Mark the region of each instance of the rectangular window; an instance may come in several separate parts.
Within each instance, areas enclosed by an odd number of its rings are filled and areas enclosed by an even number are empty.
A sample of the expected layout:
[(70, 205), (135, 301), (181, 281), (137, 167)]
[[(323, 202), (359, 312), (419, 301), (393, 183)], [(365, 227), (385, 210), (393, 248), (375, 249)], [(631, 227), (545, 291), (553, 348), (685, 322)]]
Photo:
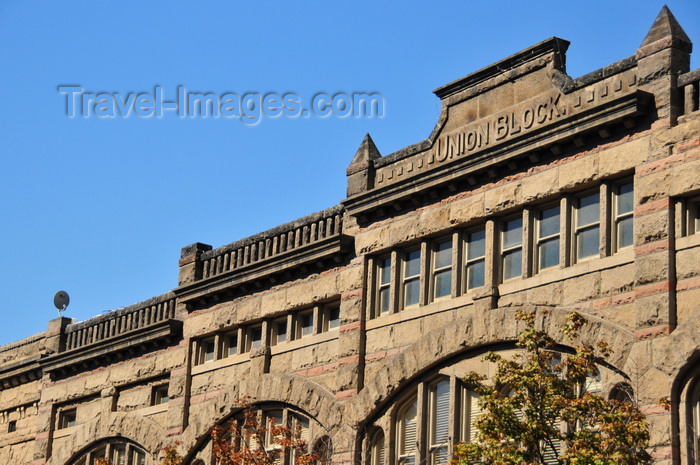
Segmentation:
[[(268, 453), (283, 448), (275, 442), (275, 435), (273, 434), (272, 427), (276, 425), (281, 425), (283, 420), (283, 411), (279, 409), (264, 411), (263, 420), (263, 426), (265, 429), (265, 434), (264, 443), (265, 449)], [(274, 463), (278, 463), (277, 459)]]
[(10, 433), (15, 432), (17, 428), (17, 424), (16, 420), (12, 420), (8, 422), (8, 433)]
[(559, 265), (560, 261), (559, 253), (560, 247), (560, 206), (554, 206), (554, 207), (543, 209), (538, 212), (536, 232), (536, 245), (537, 269), (541, 270)]
[(406, 307), (418, 304), (420, 299), (420, 248), (406, 253), (403, 261), (402, 278), (402, 286), (403, 306)]
[(435, 244), (432, 253), (431, 285), (432, 289), (432, 294), (433, 300), (451, 295), (452, 269), (452, 239), (440, 242)]
[(168, 390), (168, 385), (162, 385), (160, 386), (154, 386), (153, 389), (151, 399), (151, 405), (159, 405), (163, 404), (168, 403), (169, 399)]
[(418, 410), (417, 400), (415, 397), (403, 407), (398, 417), (397, 428), (397, 441), (396, 441), (398, 461), (400, 465), (415, 465), (418, 452), (418, 437), (417, 432)]
[(324, 306), (321, 312), (321, 331), (324, 332), (338, 328), (340, 325), (340, 304), (336, 302)]
[(263, 334), (262, 333), (262, 325), (255, 325), (255, 326), (248, 327), (246, 331), (244, 348), (246, 352), (249, 352), (250, 350), (257, 349), (262, 347)]
[(238, 333), (236, 330), (235, 332), (229, 333), (223, 336), (222, 341), (223, 339), (223, 343), (222, 352), (223, 356), (230, 356), (238, 354)]
[(464, 387), (460, 389), (461, 396), (460, 401), (460, 428), (459, 432), (461, 441), (466, 442), (472, 442), (476, 441), (478, 431), (475, 424), (481, 414), (481, 410), (479, 406), (479, 394)]
[(288, 338), (288, 330), (287, 319), (288, 318), (285, 317), (274, 320), (272, 324), (271, 345), (276, 345), (280, 343), (287, 342)]
[(391, 301), (391, 257), (386, 257), (384, 258), (378, 259), (377, 263), (376, 296), (376, 316), (391, 313), (390, 305)]
[(506, 280), (522, 276), (522, 216), (508, 221), (504, 221), (502, 225), (501, 245), (502, 280)]
[(481, 229), (466, 234), (466, 265), (465, 274), (466, 290), (470, 290), (474, 288), (483, 286), (485, 282), (485, 229)]
[(600, 194), (597, 192), (576, 199), (574, 215), (573, 244), (574, 257), (577, 260), (599, 255), (600, 245)]
[(308, 310), (297, 313), (296, 318), (296, 325), (295, 338), (300, 338), (312, 335), (314, 331), (314, 318), (313, 309)]
[(199, 351), (198, 361), (200, 364), (210, 362), (215, 360), (216, 356), (215, 338), (209, 338), (200, 341), (198, 345)]
[(633, 229), (634, 193), (632, 182), (616, 185), (614, 191), (613, 216), (614, 246), (614, 250), (618, 250), (632, 245), (634, 240)]
[(430, 448), (429, 453), (430, 458), (429, 462), (433, 465), (439, 465), (446, 464), (449, 459), (448, 451), (449, 441), (450, 382), (446, 379), (431, 386), (429, 392), (429, 444)]
[(70, 428), (76, 425), (76, 421), (77, 415), (76, 409), (68, 409), (70, 410), (65, 410), (59, 413), (58, 425), (58, 429)]

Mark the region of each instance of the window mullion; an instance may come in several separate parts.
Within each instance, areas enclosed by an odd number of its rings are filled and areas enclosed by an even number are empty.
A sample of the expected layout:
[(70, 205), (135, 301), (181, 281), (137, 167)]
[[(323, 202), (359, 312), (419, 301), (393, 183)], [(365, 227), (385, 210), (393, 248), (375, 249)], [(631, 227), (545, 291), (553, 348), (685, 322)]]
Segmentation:
[(417, 397), (417, 405), (416, 438), (418, 444), (415, 451), (415, 465), (422, 464), (426, 456), (426, 445), (429, 431), (428, 424), (427, 406), (428, 400), (428, 395), (425, 383), (421, 383), (418, 388)]
[(495, 219), (490, 219), (486, 221), (485, 232), (485, 248), (486, 252), (485, 261), (485, 285), (491, 287), (497, 286), (498, 278), (501, 274), (501, 267), (498, 255), (499, 248), (497, 239), (498, 231), (497, 225)]
[(428, 259), (429, 253), (429, 247), (426, 241), (422, 241), (420, 248), (420, 260), (419, 283), (419, 299), (418, 306), (425, 306), (428, 302), (428, 296), (430, 287), (428, 283), (432, 280), (428, 276), (430, 268), (430, 260)]
[(533, 230), (533, 218), (534, 216), (532, 208), (528, 207), (523, 209), (522, 216), (522, 240), (521, 245), (522, 249), (521, 276), (525, 278), (532, 276), (533, 272), (532, 262)]
[(461, 245), (463, 233), (455, 231), (452, 235), (451, 239), (452, 241), (452, 260), (451, 265), (452, 269), (451, 280), (451, 299), (461, 295), (462, 287), (458, 284), (462, 282), (462, 259), (463, 251)]
[(601, 184), (599, 197), (600, 201), (599, 205), (600, 209), (600, 230), (599, 237), (600, 241), (599, 246), (600, 256), (603, 257), (609, 256), (612, 252), (612, 238), (614, 237), (613, 230), (614, 225), (612, 219), (612, 190), (609, 182), (605, 182)]
[(572, 232), (572, 212), (573, 204), (571, 196), (563, 196), (560, 201), (560, 269), (572, 265), (571, 255), (573, 230)]
[(400, 292), (400, 287), (402, 287), (402, 283), (400, 277), (402, 263), (399, 263), (399, 254), (396, 250), (392, 251), (390, 260), (391, 262), (390, 291), (390, 305), (389, 303), (390, 313), (395, 313), (398, 311), (398, 307)]

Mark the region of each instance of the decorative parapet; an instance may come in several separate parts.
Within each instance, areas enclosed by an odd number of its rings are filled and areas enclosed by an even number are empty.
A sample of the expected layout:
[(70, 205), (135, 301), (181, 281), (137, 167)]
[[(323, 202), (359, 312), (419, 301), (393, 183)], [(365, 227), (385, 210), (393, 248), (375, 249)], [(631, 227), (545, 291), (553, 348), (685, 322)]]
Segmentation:
[(371, 182), (360, 184), (351, 182), (355, 171), (348, 169), (348, 197), (342, 202), (348, 213), (364, 224), (416, 205), (501, 178), (510, 173), (521, 171), (543, 159), (559, 156), (570, 147), (579, 148), (594, 144), (619, 130), (623, 132), (634, 126), (637, 120), (653, 113), (654, 96), (639, 86), (636, 59), (631, 57), (575, 80), (566, 75), (564, 69), (567, 42), (557, 38), (551, 38), (488, 67), (444, 86), (434, 91), (442, 101), (441, 117), (427, 140), (383, 157), (370, 157), (367, 162), (372, 170)]
[(699, 99), (700, 91), (700, 69), (697, 69), (681, 75), (677, 79), (677, 85), (683, 99), (682, 114), (685, 115), (696, 111), (700, 109), (700, 103)]
[(95, 317), (85, 321), (71, 324), (66, 329), (66, 350), (72, 350), (113, 338), (122, 336), (126, 333), (139, 330), (173, 318), (175, 317), (175, 299), (173, 294), (169, 293), (142, 302)]
[(82, 322), (69, 324), (64, 331), (65, 349), (41, 360), (43, 371), (51, 373), (53, 377), (59, 376), (100, 365), (107, 362), (159, 347), (164, 343), (170, 343), (181, 335), (182, 322), (175, 318), (176, 303), (174, 293), (167, 293), (137, 304), (107, 313)]
[(246, 290), (249, 285), (261, 288), (262, 282), (270, 283), (277, 281), (280, 274), (290, 275), (292, 271), (312, 265), (321, 268), (328, 262), (340, 262), (344, 254), (352, 251), (352, 238), (342, 235), (342, 224), (343, 210), (342, 206), (336, 206), (213, 250), (206, 250), (209, 246), (202, 244), (194, 244), (183, 249), (183, 255), (180, 261), (181, 270), (179, 287), (174, 291), (180, 301), (189, 303), (207, 296), (223, 292), (230, 293), (237, 289)]

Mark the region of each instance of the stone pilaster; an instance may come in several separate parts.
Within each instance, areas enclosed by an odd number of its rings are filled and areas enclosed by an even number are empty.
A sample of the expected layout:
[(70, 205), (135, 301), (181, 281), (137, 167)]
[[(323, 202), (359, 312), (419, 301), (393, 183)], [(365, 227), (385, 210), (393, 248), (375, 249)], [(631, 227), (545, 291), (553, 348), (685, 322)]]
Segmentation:
[(211, 245), (196, 242), (181, 249), (181, 257), (179, 261), (179, 269), (178, 286), (182, 286), (196, 281), (202, 279), (202, 272), (203, 268), (201, 258), (201, 254), (212, 249)]
[[(336, 396), (340, 399), (351, 397), (355, 395), (362, 389), (364, 381), (365, 353), (365, 329), (364, 306), (365, 292), (364, 288), (350, 289), (341, 294), (340, 311), (341, 319), (338, 340), (338, 368), (336, 372)], [(365, 257), (362, 262), (364, 267), (368, 267), (368, 262)]]

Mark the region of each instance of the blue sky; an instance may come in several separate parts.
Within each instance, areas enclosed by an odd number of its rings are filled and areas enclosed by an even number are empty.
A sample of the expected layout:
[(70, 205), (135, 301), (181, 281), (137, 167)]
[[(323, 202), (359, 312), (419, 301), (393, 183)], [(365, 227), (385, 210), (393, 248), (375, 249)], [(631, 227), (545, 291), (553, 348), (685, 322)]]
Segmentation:
[[(3, 245), (0, 287), (2, 320), (0, 345), (43, 331), (56, 313), (52, 303), (55, 291), (66, 290), (72, 298), (66, 316), (81, 320), (164, 293), (176, 287), (180, 247), (202, 241), (217, 247), (341, 202), (345, 194), (345, 169), (368, 131), (384, 156), (430, 135), (441, 106), (431, 90), (554, 35), (572, 41), (567, 56), (568, 73), (575, 77), (634, 54), (664, 3), (651, 1), (527, 2), (265, 2), (19, 2), (0, 0), (0, 241)], [(66, 117), (66, 99), (56, 87), (69, 84), (94, 92), (151, 92), (159, 85), (168, 100), (181, 85), (192, 91), (216, 93), (295, 92), (304, 102), (319, 92), (380, 92), (385, 102), (382, 118), (296, 117), (263, 118), (253, 126), (232, 118), (179, 118), (172, 112), (160, 118), (131, 115), (126, 118)], [(691, 39), (700, 47), (700, 1), (680, 0), (667, 3)], [(696, 56), (690, 68), (700, 67)]]

